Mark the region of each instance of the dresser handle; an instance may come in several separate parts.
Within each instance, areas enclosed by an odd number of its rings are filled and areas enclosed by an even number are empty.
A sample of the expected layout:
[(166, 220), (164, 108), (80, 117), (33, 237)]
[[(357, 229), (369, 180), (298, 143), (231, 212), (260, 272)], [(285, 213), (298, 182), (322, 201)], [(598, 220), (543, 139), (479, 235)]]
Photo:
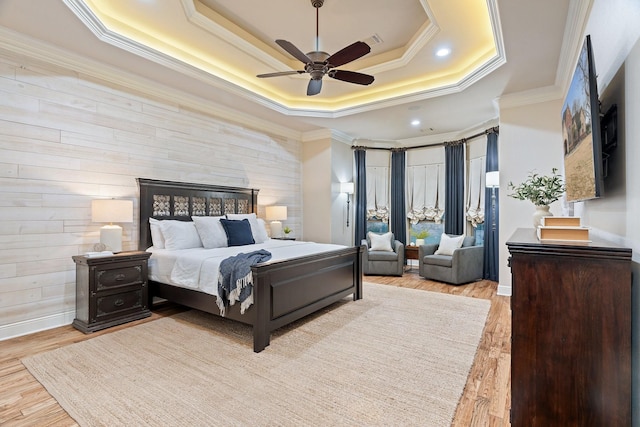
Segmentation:
[(121, 281), (125, 279), (125, 274), (120, 273), (122, 274), (118, 274), (115, 276), (115, 280), (117, 281)]
[(115, 299), (114, 305), (118, 307), (123, 305), (124, 304), (124, 300), (122, 299), (117, 299), (116, 301)]

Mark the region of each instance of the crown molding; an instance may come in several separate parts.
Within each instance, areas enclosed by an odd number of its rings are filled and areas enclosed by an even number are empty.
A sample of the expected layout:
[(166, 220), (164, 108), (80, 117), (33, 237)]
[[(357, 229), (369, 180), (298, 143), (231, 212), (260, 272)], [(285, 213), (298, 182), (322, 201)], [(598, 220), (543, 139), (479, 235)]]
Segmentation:
[[(104, 26), (83, 0), (62, 0), (95, 35), (100, 40), (215, 87), (253, 102), (287, 116), (323, 118), (337, 118), (399, 105), (408, 102), (415, 102), (460, 92), (494, 71), (506, 62), (501, 28), (497, 6), (497, 0), (487, 0), (490, 18), (493, 30), (496, 49), (496, 55), (481, 66), (473, 70), (453, 84), (395, 96), (391, 95), (385, 99), (357, 104), (358, 97), (353, 98), (353, 106), (340, 109), (328, 110), (290, 107), (281, 102), (275, 101), (262, 94), (257, 93), (177, 59), (114, 32)], [(186, 13), (202, 25), (205, 17), (194, 18), (200, 14), (194, 4), (199, 0), (181, 0)], [(412, 45), (411, 51), (434, 35), (433, 32), (439, 31), (433, 20), (434, 25), (429, 25)], [(421, 0), (425, 11), (431, 19), (434, 19), (428, 5)], [(223, 35), (233, 38), (238, 36), (228, 31)], [(250, 49), (263, 60), (263, 54), (256, 54), (256, 47)], [(395, 92), (403, 88), (393, 88)], [(213, 31), (212, 24), (208, 28)], [(384, 89), (380, 94), (384, 95)]]
[(302, 136), (302, 140), (304, 143), (314, 141), (329, 139), (349, 145), (352, 145), (354, 139), (346, 133), (337, 130), (331, 129), (319, 129), (312, 131), (304, 132)]
[(583, 43), (584, 33), (590, 11), (593, 4), (593, 0), (571, 0), (565, 25), (558, 67), (556, 72), (555, 85), (564, 91), (568, 90), (575, 68), (576, 63)]
[(499, 97), (496, 101), (500, 109), (512, 108), (522, 106), (529, 105), (561, 99), (564, 95), (564, 91), (559, 87), (555, 85), (551, 85), (545, 87), (528, 90), (520, 92), (512, 93)]
[(211, 116), (262, 132), (296, 140), (301, 140), (301, 132), (293, 130), (213, 102), (152, 81), (148, 79), (126, 72), (120, 69), (70, 52), (10, 30), (4, 27), (0, 27), (0, 49), (74, 71), (104, 81), (143, 93), (149, 96), (167, 101), (168, 103), (186, 106), (200, 113)]

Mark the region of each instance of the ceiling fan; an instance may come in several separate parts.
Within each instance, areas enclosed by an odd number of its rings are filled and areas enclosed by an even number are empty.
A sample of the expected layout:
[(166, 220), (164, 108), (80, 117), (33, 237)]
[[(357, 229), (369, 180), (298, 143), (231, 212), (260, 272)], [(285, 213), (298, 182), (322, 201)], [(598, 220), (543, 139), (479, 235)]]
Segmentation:
[(331, 55), (325, 52), (319, 50), (318, 44), (319, 36), (319, 9), (323, 4), (325, 0), (311, 0), (312, 6), (316, 8), (316, 50), (305, 54), (290, 42), (280, 39), (276, 40), (277, 44), (291, 55), (305, 64), (304, 70), (289, 71), (260, 74), (256, 77), (263, 78), (309, 73), (311, 77), (307, 89), (307, 95), (312, 96), (320, 93), (322, 86), (322, 79), (325, 74), (332, 78), (343, 81), (363, 85), (369, 85), (374, 81), (374, 77), (366, 74), (351, 71), (334, 69), (335, 68), (353, 61), (369, 53), (371, 49), (369, 45), (362, 41), (358, 41), (350, 45)]

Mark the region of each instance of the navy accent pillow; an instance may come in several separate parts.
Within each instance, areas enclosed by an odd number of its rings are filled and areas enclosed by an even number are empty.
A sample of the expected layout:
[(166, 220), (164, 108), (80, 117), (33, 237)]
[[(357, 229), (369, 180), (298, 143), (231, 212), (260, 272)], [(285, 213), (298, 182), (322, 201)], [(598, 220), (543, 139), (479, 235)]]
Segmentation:
[(248, 219), (236, 220), (230, 220), (222, 218), (220, 221), (224, 229), (227, 236), (228, 246), (239, 246), (253, 244), (255, 243)]

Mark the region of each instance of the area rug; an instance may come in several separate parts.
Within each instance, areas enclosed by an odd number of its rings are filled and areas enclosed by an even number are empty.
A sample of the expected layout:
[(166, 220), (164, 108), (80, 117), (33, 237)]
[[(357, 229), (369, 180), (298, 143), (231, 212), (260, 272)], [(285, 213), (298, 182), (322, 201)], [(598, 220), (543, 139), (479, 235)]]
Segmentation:
[(303, 426), (315, 425), (354, 426), (449, 426), (464, 388), (485, 323), (490, 304), (487, 300), (365, 283), (363, 300), (341, 302), (273, 333), (270, 347), (258, 354), (252, 351), (251, 329), (241, 324), (194, 310), (142, 324), (23, 359), (23, 363), (80, 426)]

